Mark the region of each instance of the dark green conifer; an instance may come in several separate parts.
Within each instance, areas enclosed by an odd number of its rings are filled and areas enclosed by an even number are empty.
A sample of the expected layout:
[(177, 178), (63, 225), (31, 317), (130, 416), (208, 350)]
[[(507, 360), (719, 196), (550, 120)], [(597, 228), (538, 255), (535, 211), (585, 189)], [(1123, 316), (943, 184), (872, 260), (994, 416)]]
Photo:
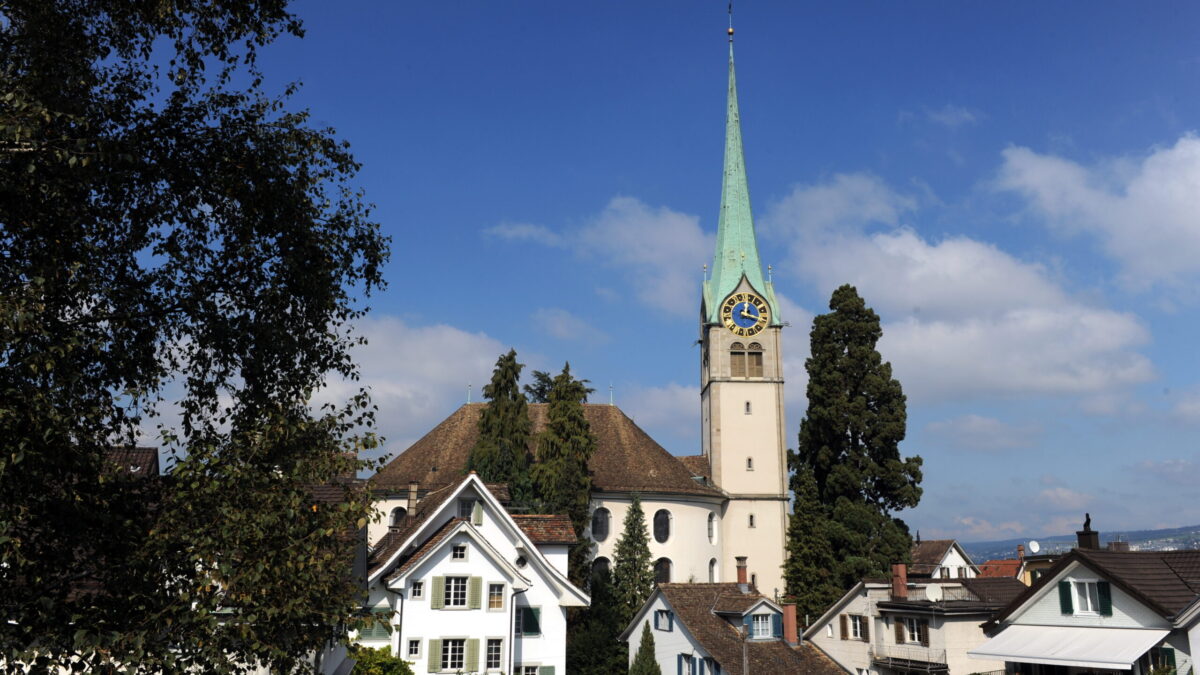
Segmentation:
[(622, 534), (615, 547), (613, 567), (614, 591), (619, 621), (622, 626), (626, 626), (652, 593), (655, 586), (654, 575), (648, 543), (649, 537), (640, 500), (635, 496), (624, 520)]
[(519, 389), (518, 382), (523, 365), (517, 362), (515, 349), (499, 357), (490, 383), (483, 388), (483, 395), (489, 401), (479, 418), (479, 436), (468, 457), (467, 469), (475, 471), (484, 482), (505, 483), (509, 484), (512, 503), (516, 506), (526, 505), (530, 500), (529, 465), (529, 446), (531, 427), (526, 400)]
[[(899, 444), (905, 437), (906, 424), (905, 396), (889, 365), (875, 348), (882, 333), (878, 317), (850, 285), (843, 285), (832, 294), (829, 313), (815, 317), (811, 337), (811, 355), (807, 362), (809, 407), (800, 429), (798, 450), (788, 456), (797, 506), (813, 512), (811, 491), (815, 496), (823, 522), (790, 528), (789, 552), (802, 554), (800, 560), (785, 564), (789, 592), (801, 605), (818, 603), (843, 591), (865, 575), (885, 574), (892, 563), (907, 561), (912, 543), (906, 524), (891, 513), (916, 506), (921, 496), (921, 457), (900, 457)], [(825, 548), (837, 553), (830, 579), (813, 575), (811, 560), (820, 559)]]
[(546, 427), (538, 436), (537, 459), (530, 474), (541, 512), (569, 515), (579, 541), (570, 550), (569, 575), (574, 584), (581, 585), (587, 580), (592, 543), (583, 535), (589, 519), (591, 481), (588, 472), (588, 463), (597, 446), (584, 413), (583, 405), (586, 395), (584, 384), (572, 377), (568, 362), (560, 374), (554, 378), (549, 395)]
[(655, 645), (653, 636), (650, 630), (649, 622), (643, 623), (643, 629), (639, 646), (629, 670), (629, 675), (661, 675), (661, 670), (655, 659)]
[[(554, 378), (549, 372), (534, 370), (532, 374), (533, 383), (525, 384), (523, 388), (529, 403), (548, 403), (550, 392), (553, 386)], [(584, 388), (585, 395), (584, 402), (586, 402), (586, 396), (594, 392), (594, 388), (586, 387), (591, 382), (586, 379), (576, 381)]]
[(798, 616), (819, 617), (840, 595), (839, 583), (834, 579), (835, 558), (829, 541), (828, 520), (817, 497), (816, 484), (809, 469), (801, 466), (792, 477), (791, 484), (794, 493), (793, 512), (790, 516), (787, 535), (787, 557), (784, 568), (784, 574), (787, 594), (796, 596)]
[(607, 569), (592, 574), (589, 589), (591, 603), (587, 609), (581, 612), (579, 620), (569, 625), (567, 672), (582, 675), (609, 675), (623, 671), (629, 662), (626, 645), (618, 639), (625, 626), (620, 622), (615, 600), (611, 576)]

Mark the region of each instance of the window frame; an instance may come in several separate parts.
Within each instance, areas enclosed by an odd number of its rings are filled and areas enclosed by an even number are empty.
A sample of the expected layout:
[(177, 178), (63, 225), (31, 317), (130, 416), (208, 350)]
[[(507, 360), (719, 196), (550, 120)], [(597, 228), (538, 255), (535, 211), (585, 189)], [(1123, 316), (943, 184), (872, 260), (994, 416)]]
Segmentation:
[(673, 612), (667, 609), (656, 609), (653, 618), (653, 629), (657, 631), (668, 632), (673, 632), (674, 618)]
[[(653, 539), (660, 544), (669, 542), (673, 533), (673, 517), (669, 509), (657, 509), (652, 519)], [(665, 530), (664, 537), (659, 539), (659, 522), (660, 515), (664, 517), (665, 526), (663, 526)]]
[[(483, 667), (484, 671), (493, 670), (501, 670), (504, 665), (504, 638), (490, 637), (484, 639), (484, 662)], [(495, 662), (496, 665), (492, 665), (492, 659), (491, 650), (494, 642), (497, 650)]]
[[(423, 640), (417, 636), (408, 638), (405, 651), (406, 655), (405, 659), (417, 659), (421, 658)], [(414, 642), (416, 647), (416, 653), (413, 653)]]
[[(518, 606), (514, 614), (514, 635), (520, 637), (539, 637), (545, 633), (541, 628), (540, 613), (541, 606)], [(527, 623), (524, 619), (524, 612), (531, 612), (535, 618), (537, 626), (538, 632), (534, 633), (524, 631)]]
[[(608, 539), (611, 534), (611, 511), (604, 507), (599, 507), (593, 511), (590, 527), (592, 539), (597, 542), (602, 542)], [(597, 527), (598, 517), (602, 517), (603, 527), (601, 528)], [(599, 529), (602, 529), (602, 534), (598, 534)]]
[(456, 562), (461, 561), (468, 561), (468, 547), (466, 543), (456, 543), (452, 545), (451, 552), (451, 560)]
[(773, 637), (772, 615), (768, 614), (753, 614), (751, 617), (751, 639), (767, 639)]
[[(493, 583), (489, 582), (487, 588), (487, 603), (486, 607), (488, 611), (503, 611), (506, 609), (505, 596), (506, 592), (504, 583)], [(493, 607), (492, 599), (495, 597), (499, 597), (499, 606)], [(493, 590), (499, 588), (498, 596), (494, 596)]]
[[(1078, 616), (1085, 616), (1089, 617), (1100, 616), (1099, 579), (1089, 578), (1070, 578), (1072, 589), (1073, 615)], [(1082, 586), (1083, 596), (1088, 600), (1089, 608), (1085, 609), (1081, 606), (1081, 599), (1080, 592)]]
[(866, 641), (867, 638), (862, 629), (867, 619), (864, 615), (849, 614), (849, 639), (862, 641)]
[[(440, 671), (460, 671), (464, 669), (466, 665), (466, 651), (467, 638), (455, 637), (457, 638), (442, 638), (441, 642)], [(459, 647), (458, 657), (459, 663), (455, 666), (453, 647), (455, 646)]]
[[(457, 517), (470, 521), (472, 520), (475, 504), (481, 500), (474, 498), (459, 498), (457, 505)], [(464, 506), (466, 506), (466, 512), (464, 516)]]
[(410, 582), (409, 600), (422, 600), (425, 598), (424, 589), (424, 580), (414, 580)]
[(716, 518), (716, 514), (710, 511), (707, 520), (707, 530), (708, 540), (710, 544), (715, 544), (717, 537)]
[[(673, 561), (664, 556), (656, 559), (653, 564), (653, 569), (655, 584), (664, 583), (671, 583), (671, 578), (673, 571)], [(660, 563), (662, 563), (665, 562), (665, 579), (661, 581), (659, 579), (659, 575)]]
[[(469, 576), (444, 576), (443, 603), (443, 609), (466, 609), (468, 606), (468, 600)], [(461, 580), (461, 602), (452, 602), (458, 594), (456, 587)]]
[(922, 644), (920, 638), (920, 628), (921, 620), (915, 617), (903, 617), (900, 619), (903, 623), (905, 638), (904, 644)]

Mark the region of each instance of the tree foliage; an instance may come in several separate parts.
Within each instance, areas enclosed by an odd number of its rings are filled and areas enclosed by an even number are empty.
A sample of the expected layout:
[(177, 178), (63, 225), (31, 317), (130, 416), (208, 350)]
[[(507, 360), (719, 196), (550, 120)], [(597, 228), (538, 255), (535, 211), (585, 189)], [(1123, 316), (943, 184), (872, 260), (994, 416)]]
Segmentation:
[(607, 569), (592, 574), (589, 585), (590, 605), (580, 613), (579, 619), (569, 625), (567, 659), (567, 672), (583, 675), (609, 675), (620, 672), (626, 668), (628, 662), (627, 647), (618, 639), (625, 626), (621, 623), (614, 593), (612, 578)]
[(573, 583), (582, 586), (587, 579), (591, 554), (591, 541), (583, 535), (589, 522), (591, 483), (587, 465), (597, 446), (582, 408), (586, 393), (584, 384), (572, 377), (568, 362), (560, 374), (555, 377), (549, 394), (546, 426), (537, 439), (537, 459), (530, 473), (541, 512), (569, 515), (579, 541), (570, 550), (569, 575)]
[[(545, 371), (534, 370), (532, 373), (533, 383), (524, 385), (523, 389), (530, 403), (548, 403), (551, 390), (553, 386), (554, 376)], [(591, 380), (583, 379), (577, 381), (583, 389), (584, 395), (583, 402), (587, 402), (587, 397), (596, 390), (587, 386)]]
[(816, 486), (810, 470), (801, 466), (791, 480), (794, 492), (793, 511), (789, 517), (787, 536), (787, 557), (784, 568), (785, 585), (789, 593), (796, 594), (798, 616), (817, 617), (824, 613), (832, 603), (840, 597), (840, 581), (833, 576), (837, 564), (829, 538), (827, 517), (817, 497)]
[(655, 642), (648, 622), (643, 624), (643, 629), (638, 649), (629, 669), (629, 675), (661, 675), (661, 670), (655, 658)]
[(392, 656), (389, 648), (373, 649), (356, 645), (351, 647), (351, 654), (355, 661), (355, 666), (350, 675), (413, 675), (411, 663), (397, 656)]
[[(804, 516), (823, 522), (793, 523), (789, 545), (790, 559), (787, 565), (788, 591), (802, 606), (839, 594), (866, 574), (885, 574), (891, 563), (905, 561), (910, 556), (911, 540), (906, 523), (892, 515), (895, 511), (916, 506), (921, 496), (921, 457), (901, 458), (898, 446), (905, 436), (906, 420), (905, 399), (900, 383), (892, 377), (891, 365), (883, 361), (875, 346), (882, 334), (878, 317), (850, 285), (843, 285), (832, 294), (829, 313), (815, 317), (811, 337), (811, 356), (807, 361), (809, 406), (800, 428), (798, 451), (788, 454), (797, 506), (811, 515)], [(838, 557), (830, 578), (814, 577), (815, 561), (823, 560), (827, 550), (835, 551)]]
[(529, 450), (531, 427), (526, 400), (520, 391), (518, 383), (523, 364), (517, 362), (515, 349), (499, 357), (490, 383), (482, 389), (488, 405), (482, 410), (479, 421), (479, 438), (469, 453), (467, 469), (476, 471), (484, 482), (509, 484), (512, 503), (516, 506), (526, 506), (532, 499), (529, 470), (530, 464)]
[[(328, 374), (355, 379), (349, 323), (363, 314), (362, 299), (379, 285), (388, 245), (350, 181), (358, 168), (346, 145), (263, 91), (255, 64), (256, 51), (283, 33), (302, 34), (284, 0), (137, 2), (114, 0), (5, 0), (0, 7), (0, 336), (0, 640), (0, 660), (39, 666), (119, 664), (131, 672), (231, 672), (256, 661), (284, 673), (305, 667), (306, 655), (345, 633), (360, 599), (350, 572), (352, 534), (371, 512), (366, 495), (347, 486), (340, 502), (316, 502), (311, 488), (360, 469), (355, 451), (372, 446), (370, 402), (362, 392), (348, 403), (314, 412), (308, 402)], [(106, 453), (154, 427), (175, 467), (167, 479), (133, 484), (105, 470)], [(168, 398), (180, 416), (154, 418)]]
[(623, 522), (623, 530), (614, 550), (613, 571), (615, 602), (620, 625), (627, 626), (655, 588), (654, 575), (649, 547), (649, 537), (643, 510), (639, 499), (635, 495)]

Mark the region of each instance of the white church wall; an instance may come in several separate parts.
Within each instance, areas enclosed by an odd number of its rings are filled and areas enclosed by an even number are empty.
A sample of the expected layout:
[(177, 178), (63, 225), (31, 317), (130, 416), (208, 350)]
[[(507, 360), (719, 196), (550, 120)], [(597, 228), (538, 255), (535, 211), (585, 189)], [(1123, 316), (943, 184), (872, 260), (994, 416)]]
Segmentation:
[[(727, 568), (732, 574), (732, 563), (726, 568), (723, 562), (721, 547), (720, 504), (716, 498), (693, 497), (650, 493), (641, 495), (641, 503), (646, 522), (652, 560), (667, 558), (672, 562), (671, 582), (709, 582), (709, 565), (711, 560), (717, 560), (717, 581), (730, 580), (720, 578)], [(629, 494), (605, 494), (592, 499), (593, 514), (597, 508), (607, 508), (610, 513), (609, 535), (602, 541), (596, 542), (595, 557), (606, 557), (611, 563), (617, 543), (622, 533), (624, 520), (633, 499)], [(660, 510), (667, 510), (671, 519), (670, 535), (665, 542), (658, 542), (654, 535), (654, 516)], [(713, 517), (713, 539), (708, 538), (709, 516)]]

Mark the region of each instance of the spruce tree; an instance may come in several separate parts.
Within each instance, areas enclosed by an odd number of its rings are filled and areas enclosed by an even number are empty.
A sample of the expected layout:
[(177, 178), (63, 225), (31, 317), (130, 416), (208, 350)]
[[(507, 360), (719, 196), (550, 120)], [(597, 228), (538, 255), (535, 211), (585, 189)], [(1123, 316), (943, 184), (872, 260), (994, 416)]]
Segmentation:
[[(523, 388), (527, 398), (530, 403), (548, 403), (550, 391), (553, 386), (554, 378), (549, 372), (534, 370), (532, 374), (533, 383), (525, 384)], [(587, 387), (586, 385), (590, 384), (590, 380), (585, 379), (576, 381), (584, 387), (585, 396), (584, 401), (586, 403), (586, 396), (594, 392), (594, 388)]]
[(589, 590), (591, 601), (589, 607), (582, 611), (578, 620), (569, 625), (568, 639), (567, 672), (582, 675), (607, 675), (623, 671), (628, 665), (628, 654), (626, 645), (618, 639), (625, 626), (619, 620), (611, 576), (607, 569), (591, 575)]
[(531, 426), (525, 397), (521, 393), (518, 383), (523, 364), (517, 362), (515, 349), (499, 357), (490, 383), (482, 389), (488, 404), (481, 413), (479, 421), (479, 436), (468, 457), (467, 470), (474, 470), (484, 482), (508, 483), (512, 504), (519, 506), (527, 504), (530, 500), (529, 467), (529, 446)]
[(655, 659), (655, 645), (653, 636), (651, 632), (649, 622), (643, 623), (643, 629), (639, 646), (629, 670), (629, 675), (661, 675), (661, 670)]
[(801, 466), (792, 478), (792, 486), (794, 493), (793, 512), (789, 518), (787, 537), (787, 558), (783, 569), (787, 593), (796, 597), (798, 616), (819, 616), (841, 595), (840, 585), (834, 578), (835, 559), (829, 542), (828, 521), (817, 497), (816, 484), (809, 469)]
[(541, 511), (569, 515), (579, 541), (570, 549), (569, 576), (574, 583), (581, 586), (587, 578), (592, 544), (583, 534), (589, 520), (591, 482), (588, 472), (588, 463), (597, 446), (584, 413), (583, 402), (586, 398), (585, 385), (571, 377), (569, 362), (560, 374), (554, 378), (549, 395), (546, 427), (538, 436), (537, 460), (531, 471), (532, 481)]
[(635, 495), (623, 523), (623, 531), (614, 551), (613, 572), (614, 593), (619, 623), (626, 626), (652, 593), (655, 586), (654, 575), (648, 543), (649, 537), (640, 500)]
[[(788, 454), (797, 506), (813, 514), (804, 517), (823, 521), (791, 528), (789, 552), (800, 557), (785, 564), (789, 591), (801, 605), (818, 603), (831, 594), (842, 592), (865, 575), (885, 574), (891, 563), (908, 560), (912, 541), (905, 523), (892, 515), (895, 511), (916, 506), (921, 496), (921, 457), (901, 458), (898, 445), (905, 437), (906, 418), (905, 399), (900, 383), (892, 377), (892, 369), (875, 348), (882, 334), (879, 318), (850, 285), (843, 285), (832, 294), (829, 313), (815, 317), (811, 337), (811, 356), (807, 361), (809, 406), (800, 428), (798, 451)], [(826, 549), (838, 552), (829, 580), (814, 574), (810, 560), (820, 559)], [(812, 507), (813, 494), (819, 508)]]

